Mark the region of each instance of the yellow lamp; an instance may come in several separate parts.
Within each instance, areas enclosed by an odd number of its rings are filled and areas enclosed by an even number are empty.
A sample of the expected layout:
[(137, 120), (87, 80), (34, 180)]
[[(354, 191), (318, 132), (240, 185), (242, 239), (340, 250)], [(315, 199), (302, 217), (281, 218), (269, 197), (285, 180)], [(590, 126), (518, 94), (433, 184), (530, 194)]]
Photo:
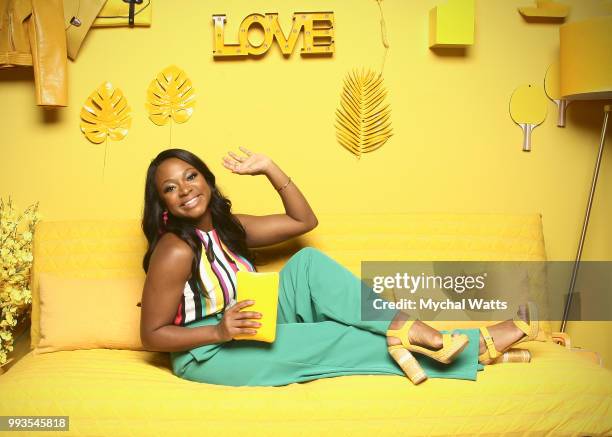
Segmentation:
[(560, 59), (561, 81), (561, 95), (570, 100), (583, 100), (612, 99), (612, 15), (609, 15), (566, 24), (560, 27)]
[[(593, 100), (612, 99), (612, 15), (592, 18), (577, 22), (568, 23), (560, 27), (560, 59), (561, 93), (566, 100)], [(572, 273), (567, 300), (565, 306), (561, 328), (561, 332), (565, 331), (581, 257), (603, 152), (609, 115), (612, 110), (612, 105), (605, 105), (602, 132), (598, 154), (596, 159), (592, 182), (576, 257)]]

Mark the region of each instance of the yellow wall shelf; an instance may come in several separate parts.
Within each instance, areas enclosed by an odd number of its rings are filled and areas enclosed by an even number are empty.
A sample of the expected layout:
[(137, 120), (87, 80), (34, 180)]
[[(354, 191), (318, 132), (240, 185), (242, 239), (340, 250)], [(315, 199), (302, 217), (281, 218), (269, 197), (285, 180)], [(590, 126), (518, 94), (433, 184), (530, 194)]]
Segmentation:
[(474, 44), (474, 29), (475, 15), (474, 0), (450, 0), (445, 4), (439, 5), (430, 10), (429, 19), (429, 48), (465, 47)]

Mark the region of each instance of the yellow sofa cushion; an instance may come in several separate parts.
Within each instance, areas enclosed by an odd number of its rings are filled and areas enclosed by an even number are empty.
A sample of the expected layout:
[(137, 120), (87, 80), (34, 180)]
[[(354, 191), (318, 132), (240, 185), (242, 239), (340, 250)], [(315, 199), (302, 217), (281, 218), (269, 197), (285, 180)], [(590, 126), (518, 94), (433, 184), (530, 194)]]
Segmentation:
[[(291, 255), (303, 246), (313, 246), (325, 252), (359, 276), (362, 261), (395, 261), (399, 260), (426, 261), (462, 260), (467, 261), (546, 261), (541, 218), (540, 214), (480, 214), (412, 213), (408, 214), (318, 214), (319, 225), (315, 230), (301, 237), (273, 247), (258, 250), (259, 260), (265, 264), (258, 266), (258, 271), (279, 271)], [(34, 241), (34, 262), (31, 280), (32, 306), (31, 348), (36, 348), (40, 339), (39, 277), (42, 272), (61, 274), (76, 278), (122, 278), (142, 275), (142, 257), (146, 249), (146, 242), (138, 220), (94, 221), (75, 221), (41, 222), (37, 225)], [(440, 329), (463, 327), (462, 323), (450, 322), (446, 325), (438, 321)], [(550, 339), (550, 323), (543, 322), (543, 338)]]
[(101, 348), (143, 350), (140, 338), (140, 309), (137, 305), (141, 297), (144, 281), (144, 277), (99, 279), (67, 278), (42, 272), (39, 281), (40, 328), (40, 340), (34, 354), (64, 350), (89, 349)]
[(187, 435), (226, 436), (239, 435), (258, 436), (325, 435), (361, 436), (496, 436), (603, 436), (612, 435), (612, 372), (552, 342), (530, 342), (519, 345), (531, 351), (532, 363), (511, 363), (486, 366), (475, 382), (449, 379), (431, 379), (415, 387), (404, 377), (392, 375), (365, 375), (337, 377), (278, 387), (231, 387), (205, 384), (184, 380), (172, 374), (168, 354), (106, 349), (68, 351), (37, 355), (28, 354), (0, 378), (0, 415), (70, 415), (70, 431), (60, 435), (117, 436), (182, 436)]
[(65, 277), (94, 279), (99, 278), (133, 278), (144, 274), (141, 266), (142, 257), (146, 250), (146, 241), (137, 220), (111, 221), (81, 221), (39, 222), (36, 227), (33, 248), (34, 261), (31, 278), (32, 304), (31, 348), (36, 348), (40, 339), (40, 302), (39, 285), (41, 273), (45, 272)]

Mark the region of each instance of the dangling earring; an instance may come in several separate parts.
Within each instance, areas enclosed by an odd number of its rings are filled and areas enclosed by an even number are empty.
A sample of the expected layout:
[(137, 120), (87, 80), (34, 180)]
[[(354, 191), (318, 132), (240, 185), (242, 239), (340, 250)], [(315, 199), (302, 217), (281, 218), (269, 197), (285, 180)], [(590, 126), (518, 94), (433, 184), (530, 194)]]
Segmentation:
[(164, 226), (167, 226), (168, 218), (168, 211), (164, 211), (162, 215), (162, 219), (163, 219)]

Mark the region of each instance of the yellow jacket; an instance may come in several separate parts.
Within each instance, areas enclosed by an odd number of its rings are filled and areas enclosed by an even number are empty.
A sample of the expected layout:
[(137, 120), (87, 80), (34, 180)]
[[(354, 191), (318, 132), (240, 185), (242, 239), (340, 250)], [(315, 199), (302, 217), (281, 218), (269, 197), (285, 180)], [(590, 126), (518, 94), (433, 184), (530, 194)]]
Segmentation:
[(63, 6), (61, 0), (0, 0), (0, 68), (19, 66), (33, 66), (35, 82), (37, 104), (41, 106), (67, 106), (67, 65), (66, 38), (64, 26)]

